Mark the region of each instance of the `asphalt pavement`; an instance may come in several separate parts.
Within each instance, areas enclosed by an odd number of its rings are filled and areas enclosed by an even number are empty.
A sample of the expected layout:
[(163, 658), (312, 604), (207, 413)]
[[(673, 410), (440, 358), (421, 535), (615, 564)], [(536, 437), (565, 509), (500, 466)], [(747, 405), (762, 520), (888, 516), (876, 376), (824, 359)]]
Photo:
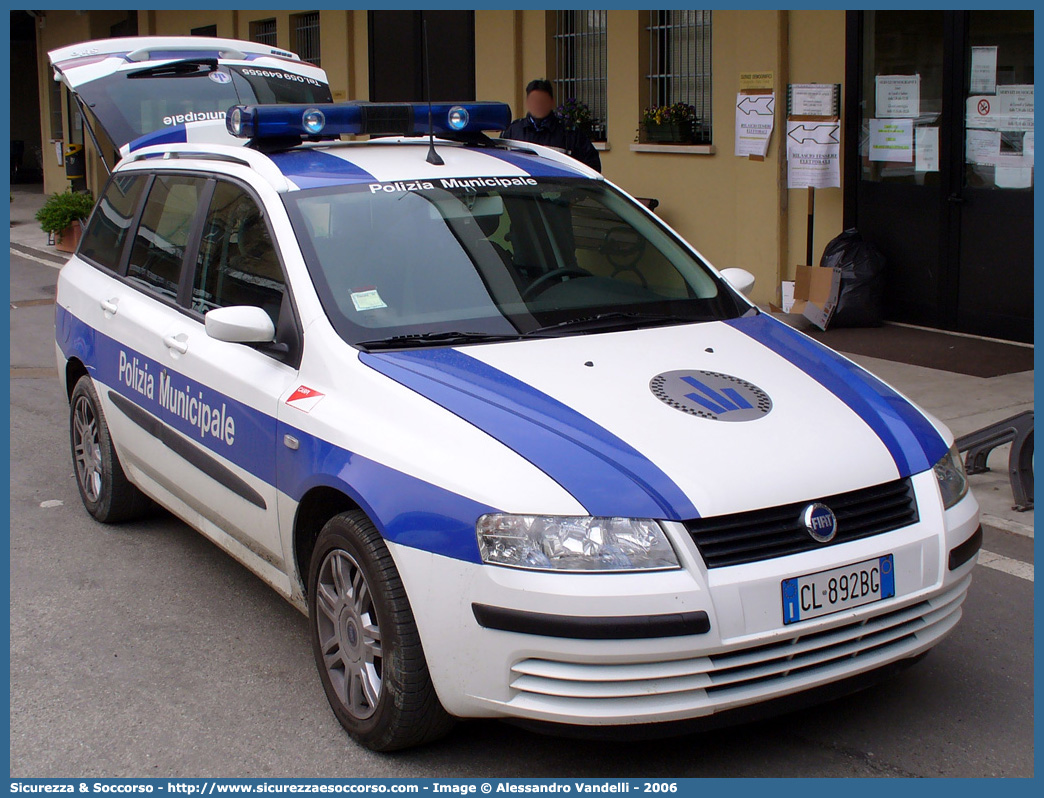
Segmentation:
[(158, 776), (213, 777), (748, 776), (1033, 776), (1033, 537), (987, 527), (985, 548), (1018, 567), (978, 567), (960, 625), (924, 661), (895, 678), (860, 694), (774, 719), (723, 731), (658, 740), (609, 743), (548, 738), (493, 720), (462, 722), (447, 739), (421, 749), (386, 755), (370, 753), (347, 737), (329, 710), (312, 661), (305, 618), (239, 564), (178, 520), (159, 512), (147, 521), (119, 526), (98, 525), (82, 509), (73, 475), (67, 433), (68, 406), (57, 379), (53, 350), (54, 263), (40, 254), (11, 254), (11, 777)]

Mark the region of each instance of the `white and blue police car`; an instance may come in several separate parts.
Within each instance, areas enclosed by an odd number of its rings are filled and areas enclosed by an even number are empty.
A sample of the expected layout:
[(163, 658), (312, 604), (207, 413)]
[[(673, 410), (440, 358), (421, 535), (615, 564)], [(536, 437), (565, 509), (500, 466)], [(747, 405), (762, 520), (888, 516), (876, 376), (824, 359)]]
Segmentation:
[(194, 119), (128, 145), (59, 281), (56, 314), (57, 360), (70, 401), (71, 447), (84, 506), (99, 522), (130, 520), (155, 502), (198, 529), (307, 614), (319, 676), (337, 719), (362, 744), (381, 751), (416, 745), (443, 735), (456, 718), (485, 717), (608, 733), (621, 727), (721, 721), (859, 687), (925, 654), (957, 625), (981, 538), (977, 507), (947, 428), (855, 364), (764, 313), (744, 297), (753, 279), (740, 269), (719, 272), (657, 217), (609, 181), (557, 151), (485, 136), (510, 122), (507, 105), (478, 102), (428, 105), (352, 103), (235, 104), (222, 120), (232, 145), (194, 142)]

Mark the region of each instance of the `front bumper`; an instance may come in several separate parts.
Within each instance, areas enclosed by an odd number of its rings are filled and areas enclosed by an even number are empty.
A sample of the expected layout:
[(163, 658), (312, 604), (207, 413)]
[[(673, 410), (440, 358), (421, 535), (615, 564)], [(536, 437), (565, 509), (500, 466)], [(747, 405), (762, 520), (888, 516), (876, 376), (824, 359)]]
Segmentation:
[[(460, 717), (502, 717), (581, 725), (630, 725), (684, 720), (772, 700), (862, 674), (922, 654), (941, 640), (958, 623), (975, 556), (950, 570), (950, 552), (972, 537), (978, 527), (978, 506), (971, 495), (943, 514), (931, 471), (913, 477), (921, 521), (902, 529), (817, 550), (743, 565), (707, 570), (682, 524), (665, 524), (683, 567), (679, 570), (638, 574), (573, 574), (524, 571), (466, 563), (399, 546), (390, 546), (409, 594), (435, 688), (446, 710)], [(782, 625), (781, 580), (887, 554), (895, 556), (895, 597), (789, 626)], [(613, 619), (630, 634), (576, 636), (574, 618)], [(637, 630), (651, 619), (658, 619), (668, 636), (640, 637)], [(510, 611), (494, 624), (474, 606)], [(517, 618), (536, 620), (530, 629), (511, 626)]]

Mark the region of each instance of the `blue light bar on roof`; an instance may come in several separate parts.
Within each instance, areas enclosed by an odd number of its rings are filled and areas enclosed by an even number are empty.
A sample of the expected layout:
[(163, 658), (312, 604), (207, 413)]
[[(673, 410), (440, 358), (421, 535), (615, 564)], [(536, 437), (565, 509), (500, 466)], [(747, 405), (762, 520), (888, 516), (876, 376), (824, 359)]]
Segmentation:
[[(233, 106), (226, 115), (226, 126), (232, 135), (241, 138), (260, 139), (311, 138), (315, 137), (332, 138), (342, 135), (427, 135), (429, 109), (427, 103), (388, 103), (348, 102), (313, 105), (284, 104)], [(469, 102), (465, 103), (435, 103), (431, 105), (432, 128), (436, 135), (474, 134), (484, 131), (502, 131), (511, 123), (511, 112), (508, 104), (496, 102)]]

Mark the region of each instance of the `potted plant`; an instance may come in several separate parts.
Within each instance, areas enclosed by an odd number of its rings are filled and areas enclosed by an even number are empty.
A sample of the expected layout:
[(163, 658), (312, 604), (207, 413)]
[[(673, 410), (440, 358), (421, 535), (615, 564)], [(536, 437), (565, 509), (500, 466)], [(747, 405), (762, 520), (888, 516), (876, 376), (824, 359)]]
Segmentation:
[(49, 243), (53, 243), (58, 251), (67, 252), (74, 252), (81, 238), (83, 221), (90, 215), (94, 202), (89, 192), (74, 192), (70, 191), (52, 194), (38, 211), (35, 217), (44, 232), (48, 233)]
[(641, 126), (645, 133), (646, 140), (651, 143), (695, 143), (700, 132), (701, 122), (697, 115), (695, 106), (679, 102), (671, 105), (660, 105), (647, 107), (642, 113)]
[(605, 140), (604, 126), (598, 125), (597, 131), (594, 119), (587, 104), (574, 98), (569, 98), (555, 109), (555, 113), (568, 130), (577, 130), (590, 140)]

